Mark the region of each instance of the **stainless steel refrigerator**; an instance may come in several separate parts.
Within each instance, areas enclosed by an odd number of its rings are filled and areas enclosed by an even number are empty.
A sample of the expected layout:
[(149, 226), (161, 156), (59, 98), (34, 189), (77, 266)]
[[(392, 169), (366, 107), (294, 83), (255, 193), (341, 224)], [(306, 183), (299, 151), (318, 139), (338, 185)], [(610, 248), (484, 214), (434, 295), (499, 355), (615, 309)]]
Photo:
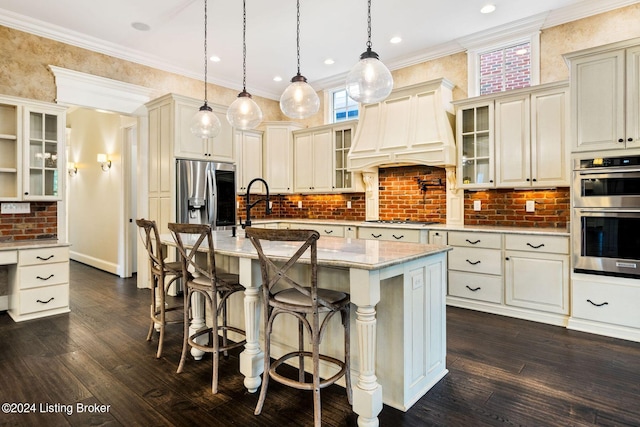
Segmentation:
[(176, 166), (177, 188), (177, 221), (183, 223), (191, 223), (210, 224), (214, 230), (229, 229), (236, 224), (236, 198), (235, 165), (228, 163), (178, 159)]

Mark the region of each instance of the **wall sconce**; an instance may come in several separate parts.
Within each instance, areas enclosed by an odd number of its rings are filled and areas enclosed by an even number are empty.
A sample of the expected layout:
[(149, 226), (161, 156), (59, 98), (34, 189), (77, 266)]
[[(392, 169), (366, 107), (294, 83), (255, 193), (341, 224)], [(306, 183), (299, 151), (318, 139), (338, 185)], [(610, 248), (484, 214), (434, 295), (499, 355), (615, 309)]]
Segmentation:
[(106, 154), (101, 153), (97, 155), (97, 160), (101, 165), (101, 167), (103, 171), (107, 171), (111, 168), (112, 162), (108, 159)]
[(74, 162), (69, 162), (67, 163), (68, 175), (72, 177), (76, 175), (78, 170), (77, 167)]

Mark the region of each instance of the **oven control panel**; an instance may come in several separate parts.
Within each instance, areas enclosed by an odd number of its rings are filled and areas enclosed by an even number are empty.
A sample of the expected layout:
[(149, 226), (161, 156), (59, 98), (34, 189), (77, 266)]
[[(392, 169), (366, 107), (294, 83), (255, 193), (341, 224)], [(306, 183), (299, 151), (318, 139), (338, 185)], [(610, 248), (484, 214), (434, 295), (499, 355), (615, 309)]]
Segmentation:
[(640, 156), (626, 156), (622, 157), (595, 158), (576, 160), (576, 169), (602, 168), (617, 167), (640, 166)]

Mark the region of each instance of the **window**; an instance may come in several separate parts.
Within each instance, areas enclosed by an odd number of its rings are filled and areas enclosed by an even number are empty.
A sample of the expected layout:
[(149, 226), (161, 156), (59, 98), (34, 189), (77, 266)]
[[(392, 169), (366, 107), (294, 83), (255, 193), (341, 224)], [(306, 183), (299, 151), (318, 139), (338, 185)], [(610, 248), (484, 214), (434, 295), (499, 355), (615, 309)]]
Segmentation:
[(342, 88), (327, 91), (325, 96), (328, 98), (326, 104), (328, 107), (328, 123), (335, 123), (343, 121), (357, 119), (359, 116), (359, 104), (348, 96), (346, 89), (342, 87)]
[(485, 38), (479, 37), (467, 43), (468, 75), (468, 93), (470, 97), (494, 93), (532, 86), (539, 84), (539, 69), (540, 65), (539, 46), (540, 31), (536, 29), (528, 32), (516, 34), (506, 32), (498, 37), (490, 35)]
[(526, 42), (517, 44), (479, 54), (479, 81), (480, 95), (488, 94), (531, 86), (531, 46), (530, 42)]

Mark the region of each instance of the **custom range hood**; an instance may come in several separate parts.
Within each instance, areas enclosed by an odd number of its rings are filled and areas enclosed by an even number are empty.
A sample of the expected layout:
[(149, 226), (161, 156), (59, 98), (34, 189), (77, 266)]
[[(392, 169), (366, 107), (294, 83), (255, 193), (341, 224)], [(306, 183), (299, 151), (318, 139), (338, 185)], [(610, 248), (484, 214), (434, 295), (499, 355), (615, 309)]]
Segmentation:
[(456, 149), (453, 129), (455, 121), (454, 109), (451, 103), (453, 84), (444, 78), (400, 88), (393, 91), (387, 99), (379, 103), (362, 105), (358, 125), (347, 160), (347, 169), (361, 175), (365, 189), (366, 220), (379, 220), (379, 197), (378, 168), (385, 167), (412, 165), (425, 165), (445, 168), (446, 172), (447, 211), (446, 220), (448, 225), (461, 225), (464, 221), (463, 191), (456, 187)]
[(379, 103), (362, 105), (357, 129), (348, 157), (348, 169), (354, 172), (370, 171), (374, 168), (385, 166), (418, 165), (438, 166), (442, 167), (455, 166), (456, 160), (455, 138), (453, 133), (454, 111), (451, 103), (453, 84), (444, 78), (393, 90), (388, 98)]

